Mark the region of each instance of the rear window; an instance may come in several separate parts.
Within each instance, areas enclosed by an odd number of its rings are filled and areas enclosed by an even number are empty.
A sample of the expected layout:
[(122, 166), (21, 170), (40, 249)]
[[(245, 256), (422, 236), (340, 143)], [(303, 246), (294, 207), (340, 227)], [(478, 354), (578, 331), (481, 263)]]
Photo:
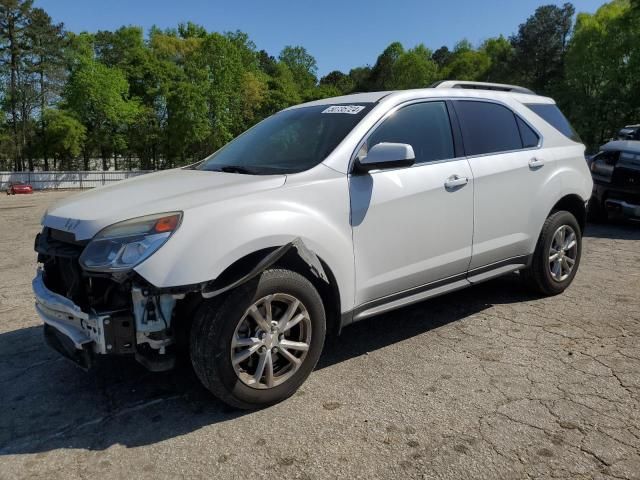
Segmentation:
[(530, 109), (563, 134), (570, 139), (576, 142), (582, 143), (580, 137), (560, 110), (555, 104), (524, 104)]

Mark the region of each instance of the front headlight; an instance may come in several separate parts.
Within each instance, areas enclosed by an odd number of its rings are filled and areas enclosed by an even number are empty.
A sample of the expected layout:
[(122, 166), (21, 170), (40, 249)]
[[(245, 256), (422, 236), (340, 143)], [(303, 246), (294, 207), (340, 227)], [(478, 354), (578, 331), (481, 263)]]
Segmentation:
[(101, 272), (120, 272), (129, 270), (146, 259), (159, 249), (179, 227), (182, 217), (182, 212), (172, 212), (136, 218), (114, 224), (100, 231), (91, 241), (84, 250), (79, 260), (81, 265), (85, 270)]

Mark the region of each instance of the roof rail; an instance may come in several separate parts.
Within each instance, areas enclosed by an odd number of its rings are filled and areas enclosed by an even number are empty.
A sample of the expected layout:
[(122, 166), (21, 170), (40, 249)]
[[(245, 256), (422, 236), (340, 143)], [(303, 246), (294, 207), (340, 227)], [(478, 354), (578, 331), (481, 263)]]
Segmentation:
[(533, 91), (524, 87), (512, 85), (495, 83), (469, 81), (447, 80), (434, 83), (430, 88), (458, 88), (469, 89), (490, 90), (507, 92), (531, 94), (536, 95)]

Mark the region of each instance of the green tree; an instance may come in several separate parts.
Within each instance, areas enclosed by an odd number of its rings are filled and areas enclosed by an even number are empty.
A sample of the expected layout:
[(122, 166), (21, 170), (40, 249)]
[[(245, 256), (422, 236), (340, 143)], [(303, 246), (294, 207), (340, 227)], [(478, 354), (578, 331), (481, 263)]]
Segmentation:
[[(252, 108), (239, 93), (246, 89), (253, 89), (254, 93), (262, 90), (260, 83), (262, 78), (257, 75), (258, 65), (255, 55), (247, 43), (228, 36), (214, 33), (207, 36), (198, 50), (193, 64), (189, 70), (190, 77), (195, 78), (202, 74), (203, 87), (206, 97), (210, 125), (209, 148), (216, 149), (223, 145), (240, 133), (247, 127), (245, 120), (253, 115), (247, 111)], [(253, 107), (258, 111), (262, 105), (258, 104)]]
[(499, 37), (491, 38), (483, 42), (480, 49), (489, 59), (489, 65), (482, 78), (485, 81), (503, 83), (514, 83), (517, 81), (512, 72), (512, 66), (514, 59), (514, 48), (508, 40), (501, 34)]
[[(39, 139), (44, 138), (47, 118), (45, 116), (46, 109), (56, 101), (62, 90), (66, 75), (64, 54), (66, 42), (62, 24), (54, 24), (50, 16), (43, 9), (35, 8), (30, 13), (26, 34), (29, 44), (27, 72), (34, 77), (37, 94), (38, 109)], [(49, 169), (49, 153), (46, 142), (38, 141), (35, 149), (43, 159), (45, 171)], [(33, 163), (30, 156), (29, 170), (33, 170)]]
[(366, 66), (364, 67), (358, 67), (354, 68), (349, 71), (349, 77), (353, 80), (354, 86), (354, 91), (361, 92), (369, 90), (369, 86), (371, 82), (371, 67)]
[(91, 58), (84, 58), (70, 76), (64, 92), (64, 101), (67, 108), (75, 114), (85, 126), (87, 130), (87, 141), (83, 152), (84, 156), (84, 168), (88, 170), (88, 162), (92, 152), (99, 152), (102, 159), (104, 171), (108, 168), (108, 158), (121, 152), (123, 148), (123, 136), (129, 126), (134, 120), (139, 111), (137, 102), (129, 99), (128, 90), (128, 84), (124, 74), (119, 69), (107, 66)]
[(539, 92), (552, 92), (554, 87), (561, 82), (563, 75), (564, 59), (572, 27), (572, 19), (576, 10), (571, 3), (565, 3), (562, 7), (547, 5), (539, 7), (532, 16), (519, 26), (518, 33), (510, 38), (515, 51), (513, 67), (519, 76), (522, 82)]
[(279, 56), (279, 61), (286, 65), (292, 73), (295, 82), (298, 86), (298, 90), (303, 98), (313, 96), (312, 91), (317, 82), (317, 66), (315, 58), (307, 52), (306, 48), (299, 46), (286, 46), (281, 52)]
[(319, 83), (320, 87), (332, 87), (337, 95), (341, 95), (350, 93), (355, 89), (356, 84), (353, 78), (349, 75), (337, 70), (335, 70), (321, 78)]
[(198, 148), (199, 144), (205, 140), (210, 133), (207, 105), (207, 100), (200, 86), (189, 81), (184, 81), (174, 84), (167, 99), (167, 108), (168, 112), (166, 129), (167, 149), (167, 157), (164, 167), (170, 168), (178, 164), (186, 164), (191, 152)]
[(277, 61), (274, 57), (270, 55), (264, 50), (260, 50), (257, 54), (257, 59), (260, 70), (267, 75), (272, 76), (276, 74), (276, 69)]
[(25, 36), (33, 0), (0, 0), (0, 7), (0, 64), (3, 70), (7, 72), (8, 82), (4, 90), (3, 103), (10, 116), (9, 120), (13, 137), (13, 144), (14, 170), (24, 170), (23, 153), (26, 142), (26, 133), (24, 129), (27, 120), (21, 117), (20, 106), (21, 98), (25, 93), (24, 84), (21, 79), (24, 68), (25, 47), (27, 43)]
[(54, 159), (54, 169), (57, 167), (64, 170), (73, 168), (72, 161), (81, 154), (86, 136), (86, 129), (82, 123), (71, 114), (63, 110), (53, 109), (48, 109), (43, 112), (44, 123), (45, 127), (43, 134), (43, 142), (46, 146), (46, 150), (52, 154)]
[(289, 68), (285, 63), (280, 62), (276, 66), (276, 73), (270, 77), (268, 81), (268, 89), (262, 111), (262, 116), (268, 116), (278, 111), (301, 102), (301, 97), (293, 74)]
[(404, 48), (400, 42), (392, 42), (377, 59), (371, 71), (369, 82), (369, 89), (375, 91), (380, 91), (393, 89), (396, 84), (395, 74), (396, 74), (395, 64), (404, 52)]
[(393, 82), (391, 86), (395, 89), (424, 88), (432, 84), (437, 79), (437, 65), (432, 59), (432, 52), (422, 44), (408, 50), (400, 55), (393, 67)]
[(450, 79), (476, 81), (484, 79), (490, 66), (490, 58), (484, 50), (475, 50), (467, 40), (462, 40), (455, 47), (447, 64), (440, 72), (441, 79)]
[(179, 37), (184, 39), (195, 38), (204, 38), (207, 36), (207, 32), (205, 28), (190, 21), (185, 23), (180, 23), (177, 30)]
[(561, 98), (563, 105), (585, 142), (593, 149), (610, 137), (619, 127), (627, 122), (637, 121), (640, 110), (638, 95), (640, 68), (640, 24), (628, 1), (616, 0), (600, 7), (595, 14), (582, 13), (578, 15), (574, 34), (570, 42), (566, 62), (566, 87)]
[(442, 46), (434, 51), (432, 55), (432, 59), (440, 69), (442, 69), (447, 66), (452, 57), (452, 53), (447, 46)]

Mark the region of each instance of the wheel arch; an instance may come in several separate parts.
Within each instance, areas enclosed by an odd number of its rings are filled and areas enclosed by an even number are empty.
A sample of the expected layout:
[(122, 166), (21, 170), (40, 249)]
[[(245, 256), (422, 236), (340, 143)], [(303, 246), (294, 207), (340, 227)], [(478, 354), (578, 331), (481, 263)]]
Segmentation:
[(221, 291), (222, 293), (214, 293), (214, 297), (223, 297), (227, 291), (227, 287), (231, 286), (235, 287), (249, 280), (263, 271), (273, 267), (289, 269), (307, 278), (314, 286), (322, 298), (326, 313), (327, 331), (333, 333), (338, 333), (340, 329), (341, 307), (341, 300), (340, 291), (336, 277), (328, 263), (314, 252), (310, 252), (320, 263), (321, 272), (317, 272), (306, 256), (300, 253), (300, 248), (286, 248), (295, 243), (295, 241), (282, 247), (275, 247), (263, 248), (247, 254), (236, 260), (224, 269), (221, 274), (209, 283), (195, 299), (193, 294), (189, 298), (189, 302), (198, 303), (209, 296), (206, 292), (214, 292)]
[(578, 222), (578, 223), (583, 234), (586, 224), (587, 209), (584, 201), (578, 194), (569, 194), (564, 196), (556, 202), (549, 212), (547, 217), (558, 211), (564, 210), (572, 213)]

